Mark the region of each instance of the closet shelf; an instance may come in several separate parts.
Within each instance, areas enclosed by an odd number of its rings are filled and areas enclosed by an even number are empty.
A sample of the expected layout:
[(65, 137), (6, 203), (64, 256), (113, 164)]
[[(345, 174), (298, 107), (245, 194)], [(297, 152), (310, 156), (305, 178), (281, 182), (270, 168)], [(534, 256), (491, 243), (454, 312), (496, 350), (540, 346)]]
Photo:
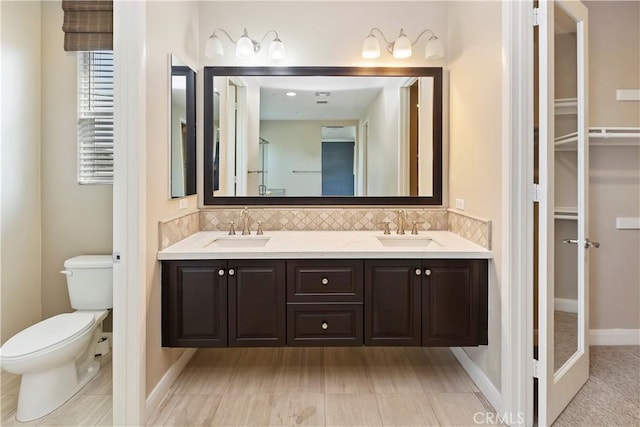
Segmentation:
[(555, 115), (573, 115), (577, 114), (577, 98), (560, 98), (555, 100), (554, 104), (555, 110)]
[[(589, 129), (589, 144), (592, 146), (640, 146), (640, 127), (593, 127)], [(575, 151), (577, 143), (577, 132), (573, 132), (568, 134), (557, 137), (553, 140), (557, 151)]]

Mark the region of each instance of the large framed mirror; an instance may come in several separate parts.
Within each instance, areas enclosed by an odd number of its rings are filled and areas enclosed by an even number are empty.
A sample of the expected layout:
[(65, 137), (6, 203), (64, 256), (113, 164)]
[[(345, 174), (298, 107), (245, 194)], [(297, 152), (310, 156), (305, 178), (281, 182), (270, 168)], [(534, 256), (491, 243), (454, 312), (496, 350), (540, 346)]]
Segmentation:
[(438, 205), (442, 203), (442, 68), (340, 67), (204, 67), (204, 205), (419, 205)]
[(170, 150), (169, 157), (170, 181), (169, 185), (171, 198), (178, 198), (196, 194), (196, 126), (195, 71), (174, 55), (170, 55), (170, 94), (169, 117), (170, 127), (169, 131), (170, 139), (169, 144)]

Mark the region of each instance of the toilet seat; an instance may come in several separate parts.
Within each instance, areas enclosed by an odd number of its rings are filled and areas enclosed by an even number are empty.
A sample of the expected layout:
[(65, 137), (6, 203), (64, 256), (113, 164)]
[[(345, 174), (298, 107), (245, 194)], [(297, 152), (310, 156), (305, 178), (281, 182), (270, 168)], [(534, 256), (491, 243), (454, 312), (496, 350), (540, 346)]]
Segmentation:
[(73, 340), (77, 337), (82, 335), (92, 328), (96, 321), (95, 317), (92, 313), (84, 312), (73, 312), (60, 314), (44, 320), (20, 332), (8, 340), (0, 349), (0, 358), (6, 361), (35, 356), (37, 353), (50, 351)]

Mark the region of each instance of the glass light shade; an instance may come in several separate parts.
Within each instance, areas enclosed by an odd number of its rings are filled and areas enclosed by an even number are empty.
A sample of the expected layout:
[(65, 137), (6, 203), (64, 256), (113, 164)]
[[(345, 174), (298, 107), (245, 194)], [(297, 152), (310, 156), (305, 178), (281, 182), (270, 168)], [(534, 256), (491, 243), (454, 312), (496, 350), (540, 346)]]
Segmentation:
[(430, 60), (438, 59), (444, 57), (444, 51), (442, 42), (438, 37), (432, 36), (427, 42), (425, 48), (425, 59)]
[(365, 38), (362, 49), (362, 57), (368, 59), (374, 59), (380, 57), (380, 46), (378, 41), (376, 37), (371, 34)]
[(409, 58), (412, 54), (412, 50), (411, 43), (408, 37), (401, 32), (400, 36), (395, 40), (393, 47), (393, 57), (398, 59)]
[(246, 36), (242, 36), (238, 41), (236, 45), (236, 56), (240, 58), (250, 58), (255, 54), (253, 44), (250, 38)]
[(270, 60), (282, 60), (285, 58), (286, 54), (285, 46), (279, 38), (276, 38), (270, 43), (268, 52), (268, 56)]
[(205, 55), (207, 58), (211, 58), (217, 55), (222, 56), (224, 55), (224, 51), (221, 39), (214, 35), (207, 40), (205, 47)]

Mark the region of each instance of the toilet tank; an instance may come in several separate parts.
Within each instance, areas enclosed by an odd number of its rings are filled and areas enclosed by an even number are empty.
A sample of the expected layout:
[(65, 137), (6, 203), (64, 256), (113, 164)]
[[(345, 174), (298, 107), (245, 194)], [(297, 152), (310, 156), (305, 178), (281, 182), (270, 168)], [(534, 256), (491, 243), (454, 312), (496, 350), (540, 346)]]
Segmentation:
[(72, 308), (79, 310), (98, 310), (111, 309), (113, 305), (113, 264), (111, 255), (83, 255), (75, 257), (66, 260), (64, 264), (65, 270), (61, 272), (67, 276), (67, 281), (68, 291)]

